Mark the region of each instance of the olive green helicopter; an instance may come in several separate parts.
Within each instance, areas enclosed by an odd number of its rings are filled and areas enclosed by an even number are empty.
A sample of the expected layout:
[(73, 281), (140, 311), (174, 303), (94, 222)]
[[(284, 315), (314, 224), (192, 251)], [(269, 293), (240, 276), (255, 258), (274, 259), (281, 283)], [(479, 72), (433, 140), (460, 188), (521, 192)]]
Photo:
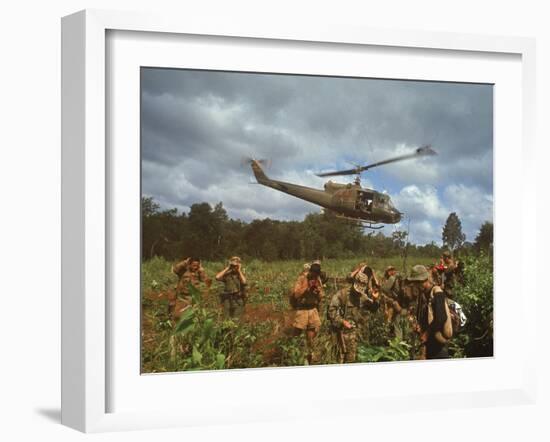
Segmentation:
[(336, 217), (354, 221), (360, 223), (363, 227), (371, 229), (381, 229), (386, 224), (395, 224), (401, 221), (403, 214), (393, 204), (389, 195), (369, 188), (362, 187), (360, 181), (361, 173), (378, 166), (421, 157), (437, 155), (430, 145), (425, 145), (415, 149), (412, 153), (399, 156), (362, 166), (357, 166), (351, 169), (315, 174), (320, 177), (327, 177), (347, 175), (356, 175), (354, 182), (345, 184), (329, 181), (324, 184), (324, 190), (312, 188), (291, 183), (270, 179), (265, 173), (261, 166), (266, 161), (251, 159), (247, 160), (250, 164), (258, 184), (266, 186), (323, 207), (328, 212), (333, 213)]

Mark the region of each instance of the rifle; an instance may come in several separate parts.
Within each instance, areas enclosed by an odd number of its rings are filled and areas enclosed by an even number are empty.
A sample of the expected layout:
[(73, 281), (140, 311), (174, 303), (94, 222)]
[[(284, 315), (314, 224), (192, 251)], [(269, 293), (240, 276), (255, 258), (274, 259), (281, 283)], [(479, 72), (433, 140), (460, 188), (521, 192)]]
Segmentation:
[(338, 342), (341, 350), (341, 358), (343, 359), (346, 352), (346, 346), (345, 341), (343, 335), (343, 330), (339, 329), (337, 333)]

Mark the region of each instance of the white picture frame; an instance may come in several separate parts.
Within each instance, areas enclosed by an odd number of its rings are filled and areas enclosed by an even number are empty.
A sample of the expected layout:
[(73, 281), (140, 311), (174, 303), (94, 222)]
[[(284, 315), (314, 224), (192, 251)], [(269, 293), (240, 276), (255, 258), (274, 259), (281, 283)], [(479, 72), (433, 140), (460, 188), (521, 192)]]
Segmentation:
[[(85, 432), (209, 424), (212, 415), (205, 415), (199, 405), (193, 415), (183, 410), (168, 413), (158, 407), (136, 411), (109, 411), (109, 393), (113, 387), (110, 382), (109, 367), (113, 357), (108, 339), (111, 316), (108, 297), (109, 279), (109, 244), (113, 239), (108, 223), (113, 208), (111, 204), (107, 121), (109, 117), (106, 74), (108, 52), (106, 38), (108, 32), (152, 32), (167, 35), (192, 35), (284, 41), (288, 44), (303, 42), (376, 47), (381, 50), (392, 48), (437, 50), (442, 52), (471, 52), (481, 59), (487, 54), (510, 54), (521, 58), (521, 121), (515, 121), (521, 134), (521, 161), (524, 183), (518, 190), (521, 200), (520, 231), (521, 275), (527, 275), (528, 257), (535, 255), (535, 229), (526, 229), (528, 220), (536, 219), (536, 186), (534, 174), (528, 174), (534, 157), (535, 53), (534, 40), (526, 38), (383, 30), (327, 26), (297, 28), (279, 23), (271, 25), (264, 23), (213, 23), (197, 21), (192, 16), (186, 19), (120, 12), (87, 10), (62, 18), (62, 358), (62, 423)], [(497, 388), (437, 394), (437, 408), (468, 407), (473, 403), (484, 406), (508, 403), (533, 403), (536, 391), (534, 338), (536, 323), (520, 315), (525, 345), (520, 357), (521, 366), (512, 382)], [(340, 413), (367, 414), (374, 412), (407, 410), (413, 402), (416, 409), (433, 409), (432, 394), (407, 396), (397, 391), (377, 397), (375, 405), (366, 393), (359, 390), (356, 397), (339, 407)], [(280, 403), (259, 407), (251, 401), (251, 395), (244, 395), (234, 409), (244, 410), (226, 422), (282, 419), (298, 415)], [(253, 375), (244, 371), (232, 375), (242, 383), (249, 377), (251, 385), (261, 385), (280, 371), (289, 379), (299, 376), (303, 371), (269, 370)], [(536, 303), (534, 279), (524, 278), (525, 283), (516, 301), (519, 310), (526, 311), (529, 303)], [(334, 408), (322, 406), (327, 403), (315, 397), (312, 401), (314, 414), (334, 413)], [(360, 377), (364, 366), (357, 365), (348, 369), (349, 377)], [(223, 386), (224, 372), (208, 374)], [(220, 401), (218, 411), (223, 422), (223, 405)], [(506, 232), (497, 228), (496, 236), (505, 237)], [(415, 370), (409, 364), (398, 369)], [(166, 376), (163, 383), (176, 382)], [(476, 361), (457, 361), (459, 365)]]

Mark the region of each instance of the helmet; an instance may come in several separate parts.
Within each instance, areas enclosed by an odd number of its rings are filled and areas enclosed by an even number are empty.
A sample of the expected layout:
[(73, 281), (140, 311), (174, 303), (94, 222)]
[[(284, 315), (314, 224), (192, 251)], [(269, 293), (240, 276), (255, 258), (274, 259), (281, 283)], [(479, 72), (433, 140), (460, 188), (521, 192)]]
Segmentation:
[(414, 267), (413, 265), (410, 275), (405, 279), (408, 281), (422, 281), (422, 282), (428, 279), (429, 275), (427, 270), (425, 266), (421, 265), (415, 265)]

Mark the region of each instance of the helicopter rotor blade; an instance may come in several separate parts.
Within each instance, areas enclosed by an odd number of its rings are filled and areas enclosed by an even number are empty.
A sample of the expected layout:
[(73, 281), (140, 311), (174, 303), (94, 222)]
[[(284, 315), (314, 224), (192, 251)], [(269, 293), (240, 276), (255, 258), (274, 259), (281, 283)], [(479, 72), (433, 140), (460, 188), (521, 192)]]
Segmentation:
[(356, 169), (352, 169), (340, 171), (336, 171), (316, 174), (316, 176), (321, 177), (339, 176), (342, 175), (354, 175), (358, 173), (358, 168), (354, 168)]
[(339, 171), (335, 171), (318, 174), (316, 176), (322, 177), (344, 175), (348, 175), (357, 174), (370, 169), (376, 167), (383, 165), (401, 161), (425, 156), (432, 156), (438, 153), (432, 149), (430, 145), (426, 145), (418, 148), (412, 153), (399, 156), (384, 160), (364, 166), (360, 166), (353, 169)]
[(252, 161), (256, 161), (263, 166), (269, 169), (271, 166), (271, 159), (257, 159), (250, 157), (243, 157), (241, 160), (241, 166), (246, 166), (251, 165)]

